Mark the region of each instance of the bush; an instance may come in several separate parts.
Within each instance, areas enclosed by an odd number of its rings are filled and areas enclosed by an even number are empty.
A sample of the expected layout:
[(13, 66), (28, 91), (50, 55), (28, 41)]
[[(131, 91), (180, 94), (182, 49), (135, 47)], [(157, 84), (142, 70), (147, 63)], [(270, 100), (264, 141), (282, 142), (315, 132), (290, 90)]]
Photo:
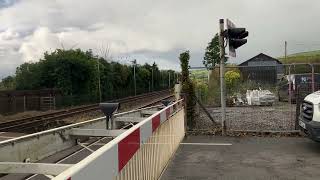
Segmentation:
[(182, 72), (181, 73), (182, 89), (182, 93), (186, 96), (187, 114), (187, 126), (189, 129), (193, 129), (195, 126), (195, 108), (196, 102), (195, 98), (194, 85), (192, 81), (190, 80), (189, 75), (189, 69), (188, 71), (189, 63), (190, 56), (188, 51), (185, 52), (181, 53), (179, 59), (180, 59)]
[(193, 83), (195, 87), (197, 96), (202, 103), (206, 104), (208, 99), (208, 84), (198, 79), (194, 79), (193, 82)]
[(237, 93), (237, 88), (240, 84), (240, 73), (239, 73), (235, 71), (231, 70), (232, 71), (228, 71), (225, 73), (225, 77), (226, 89), (228, 93), (229, 91), (230, 95), (234, 95), (234, 93)]

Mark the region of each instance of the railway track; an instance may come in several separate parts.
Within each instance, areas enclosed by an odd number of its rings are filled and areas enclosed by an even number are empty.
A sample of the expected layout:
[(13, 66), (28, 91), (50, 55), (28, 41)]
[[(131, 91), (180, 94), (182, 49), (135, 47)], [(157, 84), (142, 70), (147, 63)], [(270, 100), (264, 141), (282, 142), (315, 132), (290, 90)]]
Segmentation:
[[(28, 133), (38, 131), (41, 129), (60, 126), (66, 124), (63, 120), (72, 116), (93, 111), (99, 110), (99, 103), (96, 104), (88, 105), (69, 109), (65, 110), (61, 110), (56, 112), (35, 116), (24, 118), (14, 120), (8, 122), (0, 123), (0, 132), (15, 132)], [(109, 101), (107, 102), (118, 102), (123, 105), (128, 104), (134, 103), (135, 104), (139, 103), (139, 100), (146, 99), (151, 99), (155, 97), (163, 97), (167, 98), (171, 96), (169, 90), (160, 91), (133, 96), (128, 97)], [(144, 107), (151, 104), (153, 104), (156, 102), (149, 102), (139, 107)]]

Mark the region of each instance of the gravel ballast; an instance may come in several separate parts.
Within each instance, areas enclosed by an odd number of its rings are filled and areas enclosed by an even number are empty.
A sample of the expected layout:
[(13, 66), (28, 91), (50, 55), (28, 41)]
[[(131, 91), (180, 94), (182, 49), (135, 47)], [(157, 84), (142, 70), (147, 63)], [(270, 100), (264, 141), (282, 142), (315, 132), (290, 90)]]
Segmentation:
[[(227, 130), (232, 131), (290, 131), (294, 130), (295, 126), (296, 112), (296, 105), (294, 104), (291, 105), (287, 103), (278, 103), (272, 106), (254, 106), (232, 107), (227, 107), (226, 114), (226, 122)], [(214, 125), (202, 110), (200, 110), (197, 117), (197, 125), (196, 129), (212, 129)], [(219, 123), (221, 122), (221, 108), (210, 108), (206, 108), (212, 116), (215, 121)]]

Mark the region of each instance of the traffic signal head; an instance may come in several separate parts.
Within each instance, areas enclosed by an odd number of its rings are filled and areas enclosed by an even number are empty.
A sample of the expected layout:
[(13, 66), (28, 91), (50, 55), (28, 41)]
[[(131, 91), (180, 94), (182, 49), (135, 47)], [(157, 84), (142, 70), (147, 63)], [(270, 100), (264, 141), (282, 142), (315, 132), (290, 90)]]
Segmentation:
[(247, 39), (229, 39), (229, 46), (231, 46), (235, 49), (236, 49), (241, 46), (245, 44), (246, 42), (247, 44)]
[(243, 39), (247, 37), (249, 33), (248, 32), (245, 28), (229, 28), (227, 31), (228, 38), (229, 42), (229, 46), (235, 49), (236, 49), (241, 46), (247, 43), (247, 39)]

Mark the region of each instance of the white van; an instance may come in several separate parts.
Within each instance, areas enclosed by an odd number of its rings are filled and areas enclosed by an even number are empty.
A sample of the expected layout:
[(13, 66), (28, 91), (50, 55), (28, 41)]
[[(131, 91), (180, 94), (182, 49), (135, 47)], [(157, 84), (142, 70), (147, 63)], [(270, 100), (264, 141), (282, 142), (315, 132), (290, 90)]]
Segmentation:
[(316, 141), (320, 141), (320, 91), (317, 91), (305, 97), (305, 98), (301, 105), (301, 109), (299, 119), (299, 127), (300, 125), (302, 131), (306, 133), (308, 137)]

